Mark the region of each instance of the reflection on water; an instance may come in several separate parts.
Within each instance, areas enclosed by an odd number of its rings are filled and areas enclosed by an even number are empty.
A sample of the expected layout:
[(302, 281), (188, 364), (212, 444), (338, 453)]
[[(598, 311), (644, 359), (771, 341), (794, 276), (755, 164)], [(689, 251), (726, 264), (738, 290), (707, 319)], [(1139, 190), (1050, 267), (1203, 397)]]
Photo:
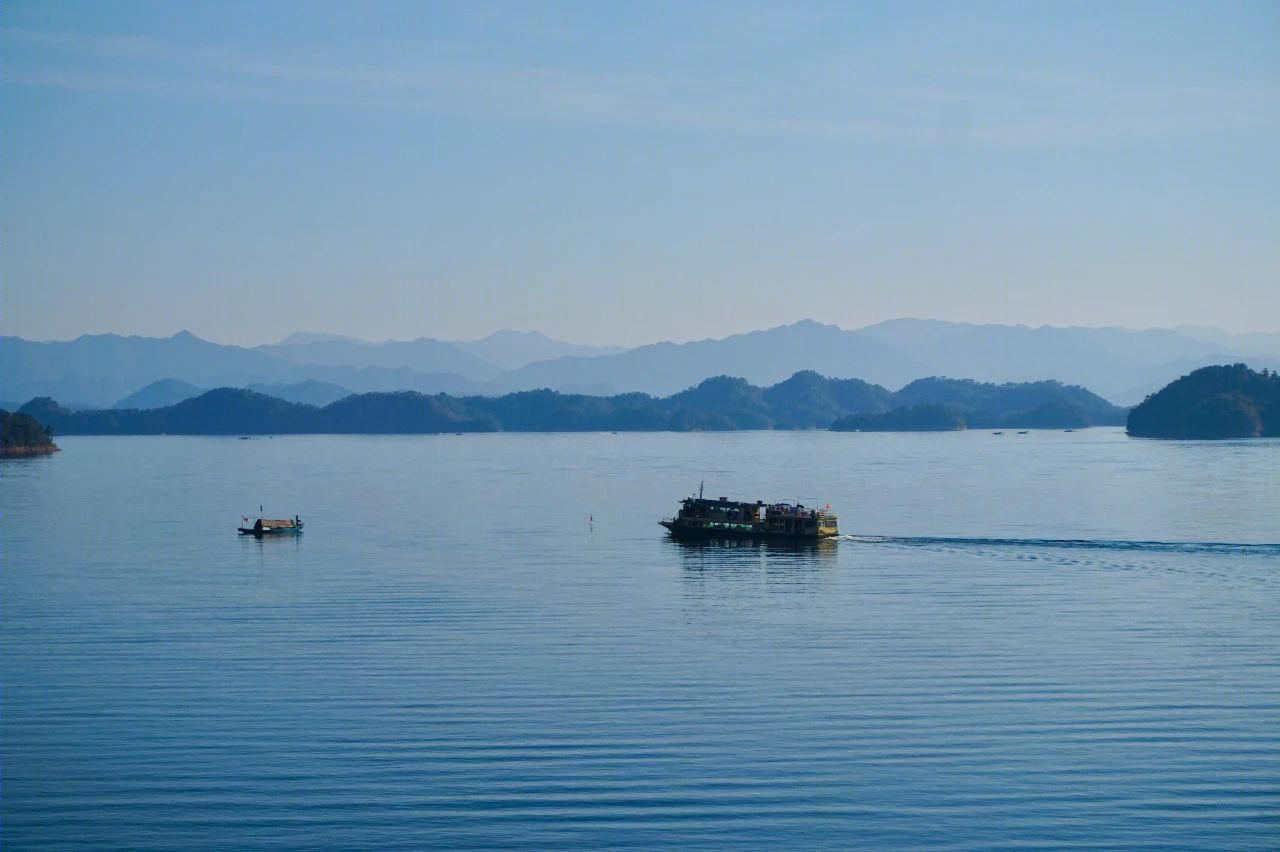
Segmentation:
[(679, 559), (684, 578), (691, 585), (686, 590), (700, 589), (704, 591), (711, 585), (718, 587), (737, 582), (752, 584), (763, 581), (766, 591), (800, 591), (816, 589), (824, 575), (836, 567), (838, 544), (832, 540), (806, 542), (739, 539), (710, 539), (691, 541), (668, 539), (667, 546)]
[(809, 541), (759, 540), (737, 538), (686, 540), (668, 537), (667, 542), (677, 553), (684, 562), (684, 567), (702, 569), (748, 562), (764, 562), (775, 560), (780, 564), (817, 566), (822, 563), (834, 563), (839, 545), (832, 539)]
[(283, 535), (237, 535), (244, 547), (255, 546), (260, 549), (267, 548), (277, 549), (291, 545), (295, 549), (301, 549), (302, 533)]

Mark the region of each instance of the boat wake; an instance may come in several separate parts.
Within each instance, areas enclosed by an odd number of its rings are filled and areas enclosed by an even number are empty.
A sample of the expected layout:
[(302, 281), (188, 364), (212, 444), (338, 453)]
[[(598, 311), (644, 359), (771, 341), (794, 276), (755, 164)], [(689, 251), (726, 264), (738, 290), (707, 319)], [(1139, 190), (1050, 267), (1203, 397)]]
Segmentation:
[(986, 548), (1007, 548), (1058, 549), (1215, 554), (1258, 556), (1280, 556), (1280, 543), (1254, 543), (1141, 541), (1076, 539), (952, 537), (912, 536), (839, 535), (838, 540), (858, 543), (913, 547)]

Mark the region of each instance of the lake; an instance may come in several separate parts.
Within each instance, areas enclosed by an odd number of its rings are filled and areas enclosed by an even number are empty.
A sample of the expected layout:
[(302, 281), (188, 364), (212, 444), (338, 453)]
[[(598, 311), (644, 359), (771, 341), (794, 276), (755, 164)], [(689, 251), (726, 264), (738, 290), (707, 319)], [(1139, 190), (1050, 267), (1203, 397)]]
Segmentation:
[[(56, 457), (4, 462), (2, 564), (3, 838), (5, 850), (318, 849), (1267, 849), (1280, 847), (1280, 442), (1152, 442), (1096, 428), (1077, 432), (898, 434), (795, 432), (253, 437), (63, 437)], [(707, 495), (833, 506), (846, 539), (817, 547), (676, 544), (657, 524), (704, 481)], [(280, 541), (237, 537), (235, 528), (262, 505), (268, 516), (303, 516), (306, 532)]]

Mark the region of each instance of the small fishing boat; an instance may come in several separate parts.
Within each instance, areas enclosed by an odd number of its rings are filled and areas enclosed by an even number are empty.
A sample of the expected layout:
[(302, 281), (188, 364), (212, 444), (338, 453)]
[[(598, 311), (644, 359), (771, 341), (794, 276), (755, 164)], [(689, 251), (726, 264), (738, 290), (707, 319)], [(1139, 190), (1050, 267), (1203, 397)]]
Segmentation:
[(802, 504), (731, 501), (724, 497), (717, 499), (703, 498), (701, 486), (698, 495), (685, 498), (675, 516), (658, 522), (677, 538), (732, 538), (814, 540), (838, 536), (838, 520), (828, 505), (825, 509), (807, 508)]
[[(292, 519), (268, 519), (259, 517), (252, 526), (242, 526), (238, 528), (239, 534), (260, 537), (271, 535), (284, 535), (301, 533), (304, 524), (297, 515)], [(249, 519), (247, 516), (242, 518), (244, 524), (248, 525)]]

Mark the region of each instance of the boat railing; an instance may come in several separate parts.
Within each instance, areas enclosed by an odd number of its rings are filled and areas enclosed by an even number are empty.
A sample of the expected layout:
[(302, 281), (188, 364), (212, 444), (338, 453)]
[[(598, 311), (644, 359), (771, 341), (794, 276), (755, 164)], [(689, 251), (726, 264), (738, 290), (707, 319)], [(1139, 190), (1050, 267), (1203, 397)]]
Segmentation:
[(791, 517), (836, 517), (835, 513), (828, 506), (824, 508), (811, 508), (802, 504), (773, 504), (765, 507), (770, 514)]
[(768, 518), (783, 518), (836, 519), (837, 517), (828, 504), (821, 508), (800, 503), (754, 503), (731, 501), (697, 501), (693, 503), (686, 500), (680, 511), (671, 517), (662, 520), (674, 522), (682, 518), (714, 520), (724, 520), (720, 514), (738, 513), (760, 520)]

